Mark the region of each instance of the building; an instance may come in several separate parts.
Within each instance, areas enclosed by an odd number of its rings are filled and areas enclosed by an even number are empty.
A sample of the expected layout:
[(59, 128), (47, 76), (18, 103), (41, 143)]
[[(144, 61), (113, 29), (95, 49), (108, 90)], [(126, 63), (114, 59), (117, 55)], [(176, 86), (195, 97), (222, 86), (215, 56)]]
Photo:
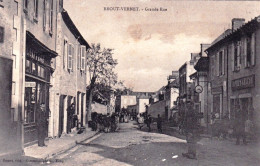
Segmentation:
[[(215, 42), (206, 50), (210, 59), (210, 71), (211, 95), (209, 96), (213, 102), (211, 107), (211, 111), (220, 113), (220, 118), (227, 114), (231, 120), (234, 119), (235, 114), (235, 110), (239, 108), (245, 112), (246, 118), (251, 118), (259, 130), (260, 125), (260, 115), (259, 111), (260, 107), (259, 103), (260, 99), (259, 81), (260, 77), (259, 59), (260, 49), (260, 15), (247, 23), (245, 23), (245, 19), (238, 18), (232, 19), (232, 29), (219, 40)], [(218, 110), (217, 105), (220, 105), (220, 110)], [(254, 130), (259, 134), (258, 130)]]
[(168, 78), (168, 83), (165, 89), (165, 93), (166, 107), (166, 118), (168, 119), (173, 116), (173, 109), (175, 105), (176, 107), (176, 103), (174, 103), (177, 99), (179, 95), (179, 72), (177, 71), (172, 71), (172, 73)]
[(120, 106), (120, 110), (128, 108), (126, 107), (130, 105), (135, 105), (137, 104), (136, 97), (135, 95), (121, 95), (120, 97), (119, 95), (120, 104), (119, 102)]
[[(43, 103), (46, 105), (46, 109), (49, 125), (44, 132), (46, 137), (55, 137), (66, 131), (66, 104), (68, 105), (73, 101), (76, 105), (76, 112), (81, 126), (85, 126), (85, 108), (86, 74), (84, 71), (86, 63), (86, 50), (89, 46), (77, 29), (66, 12), (63, 8), (63, 0), (36, 0), (32, 1), (26, 0), (21, 1), (0, 1), (0, 15), (1, 19), (0, 28), (0, 50), (1, 84), (4, 88), (1, 89), (0, 93), (5, 100), (1, 100), (0, 109), (3, 110), (0, 117), (2, 126), (1, 135), (1, 149), (0, 154), (9, 152), (14, 153), (23, 151), (24, 146), (28, 146), (37, 142), (37, 132), (36, 123), (41, 117), (36, 116), (37, 106)], [(67, 36), (67, 42), (64, 41)], [(65, 114), (61, 116), (60, 112)], [(63, 124), (63, 128), (59, 124)]]
[(22, 82), (23, 78), (22, 70), (23, 70), (22, 61), (24, 54), (21, 45), (24, 39), (22, 27), (22, 21), (21, 16), (23, 12), (23, 8), (22, 7), (23, 3), (19, 1), (0, 1), (0, 67), (0, 111), (1, 109), (0, 118), (0, 126), (1, 124), (0, 133), (0, 156), (10, 154), (22, 153), (23, 149), (23, 112), (22, 104), (24, 103), (21, 95), (23, 90), (24, 90)]
[(189, 76), (195, 72), (194, 65), (198, 60), (200, 56), (199, 53), (191, 53), (191, 60), (183, 64), (179, 69), (179, 90), (178, 105), (179, 115), (182, 117), (184, 117), (187, 103), (190, 103), (192, 99), (191, 96), (192, 96), (193, 82), (191, 78)]
[(210, 117), (210, 112), (207, 111), (211, 109), (208, 108), (208, 76), (209, 64), (209, 60), (205, 52), (205, 50), (211, 45), (209, 44), (201, 44), (200, 58), (198, 60), (194, 66), (196, 72), (191, 75), (190, 76), (190, 77), (193, 81), (194, 86), (192, 100), (194, 104), (195, 110), (199, 113), (203, 113), (203, 117), (200, 121), (201, 126), (206, 127), (204, 128), (208, 129)]
[[(53, 80), (54, 84), (51, 90), (52, 95), (52, 99), (50, 103), (50, 110), (53, 110), (50, 115), (49, 126), (49, 137), (55, 137), (60, 136), (64, 133), (68, 133), (71, 127), (78, 127), (85, 126), (86, 122), (86, 50), (90, 47), (87, 42), (83, 37), (71, 19), (67, 11), (63, 7), (62, 2), (59, 5), (57, 16), (57, 38), (56, 47), (58, 55), (55, 60), (55, 71), (53, 74)], [(72, 121), (67, 114), (67, 109), (73, 102), (75, 105), (75, 115), (77, 116), (78, 122), (77, 124), (69, 125), (68, 123)]]

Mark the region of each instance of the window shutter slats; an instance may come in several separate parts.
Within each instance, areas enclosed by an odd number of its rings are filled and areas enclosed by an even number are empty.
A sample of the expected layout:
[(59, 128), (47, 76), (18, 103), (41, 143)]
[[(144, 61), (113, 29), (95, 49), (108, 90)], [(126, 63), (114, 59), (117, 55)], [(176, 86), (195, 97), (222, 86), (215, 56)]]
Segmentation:
[(222, 51), (222, 75), (226, 74), (225, 73), (225, 64), (226, 52), (227, 50), (226, 49)]
[(251, 65), (255, 65), (255, 33), (253, 33), (251, 39)]
[(244, 60), (244, 63), (243, 64), (245, 69), (247, 66), (247, 39), (245, 36), (243, 45), (244, 47), (243, 51), (244, 55), (244, 59), (243, 57)]
[(72, 46), (70, 43), (68, 46), (68, 69), (71, 70), (72, 68)]
[(241, 60), (240, 62), (241, 56), (241, 44), (242, 43), (238, 42), (237, 47), (237, 56), (238, 54), (237, 59), (237, 65), (240, 69), (241, 64)]
[(235, 57), (234, 52), (234, 48), (235, 50), (234, 45), (233, 43), (230, 47), (231, 63), (232, 70), (233, 72), (235, 68), (234, 67), (234, 55)]
[(216, 75), (219, 76), (219, 53), (217, 53), (216, 56)]
[(81, 63), (80, 68), (83, 72), (84, 70), (85, 72), (85, 63), (86, 51), (86, 47), (85, 46), (81, 46), (81, 56), (80, 61), (81, 59), (80, 65)]

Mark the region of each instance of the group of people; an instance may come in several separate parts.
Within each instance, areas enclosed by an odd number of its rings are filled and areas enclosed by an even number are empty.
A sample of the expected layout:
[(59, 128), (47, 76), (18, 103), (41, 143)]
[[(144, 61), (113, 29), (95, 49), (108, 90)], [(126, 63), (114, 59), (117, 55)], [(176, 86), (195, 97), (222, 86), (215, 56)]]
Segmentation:
[[(148, 132), (152, 131), (151, 130), (151, 124), (153, 120), (151, 116), (151, 115), (148, 114), (148, 115), (145, 113), (140, 113), (142, 114), (138, 114), (137, 117), (137, 121), (139, 129), (141, 130), (142, 127), (146, 124), (148, 128)], [(157, 128), (158, 132), (162, 133), (162, 119), (159, 113), (156, 120), (157, 124)]]
[(94, 112), (91, 115), (91, 119), (93, 120), (89, 122), (89, 126), (91, 127), (93, 131), (97, 131), (97, 130), (102, 132), (115, 132), (118, 128), (119, 119), (119, 115), (116, 113), (112, 113), (110, 117), (110, 114), (105, 115), (97, 113), (98, 112)]

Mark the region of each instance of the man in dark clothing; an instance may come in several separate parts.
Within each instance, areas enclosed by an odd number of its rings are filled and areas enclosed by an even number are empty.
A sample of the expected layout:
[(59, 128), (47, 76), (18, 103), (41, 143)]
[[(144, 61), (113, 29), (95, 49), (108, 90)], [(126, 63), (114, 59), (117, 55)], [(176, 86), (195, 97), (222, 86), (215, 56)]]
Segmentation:
[(158, 114), (157, 122), (157, 126), (158, 132), (162, 133), (162, 120), (160, 116), (160, 114)]
[(68, 107), (67, 112), (68, 116), (67, 120), (68, 119), (67, 125), (69, 126), (67, 126), (68, 132), (71, 132), (71, 128), (73, 128), (73, 116), (75, 113), (75, 104), (73, 103)]
[(188, 152), (182, 154), (183, 156), (188, 158), (191, 159), (196, 159), (196, 145), (199, 138), (199, 130), (198, 119), (194, 109), (193, 108), (192, 104), (188, 105), (185, 111), (184, 124), (185, 131), (186, 135), (186, 139), (188, 146)]
[(151, 130), (151, 125), (150, 127), (152, 120), (150, 115), (148, 115), (146, 121), (146, 123), (148, 128), (148, 132), (152, 131)]
[(243, 144), (246, 144), (246, 140), (245, 127), (245, 122), (246, 116), (241, 109), (239, 109), (236, 111), (235, 118), (235, 129), (236, 141), (236, 145), (239, 145), (240, 143), (240, 138), (244, 139), (243, 140)]
[(47, 129), (47, 114), (45, 110), (45, 104), (43, 103), (37, 106), (37, 115), (36, 113), (37, 118), (36, 120), (37, 124), (38, 140), (38, 146), (42, 147), (45, 146), (46, 146), (44, 142), (45, 138), (45, 133)]

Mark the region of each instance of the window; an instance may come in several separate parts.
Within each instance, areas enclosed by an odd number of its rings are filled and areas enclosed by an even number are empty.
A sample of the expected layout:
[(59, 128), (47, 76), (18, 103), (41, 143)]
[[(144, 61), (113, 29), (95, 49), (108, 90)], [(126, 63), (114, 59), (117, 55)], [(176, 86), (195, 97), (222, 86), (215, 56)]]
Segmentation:
[(246, 38), (245, 51), (245, 67), (249, 67), (255, 65), (255, 34), (254, 32), (251, 36)]
[(65, 70), (67, 62), (68, 48), (68, 44), (67, 40), (64, 40), (63, 54), (63, 67)]
[(85, 69), (85, 61), (86, 51), (86, 47), (85, 46), (81, 46), (81, 70), (84, 71)]
[(79, 70), (81, 66), (80, 62), (81, 54), (81, 47), (82, 46), (78, 45), (77, 58), (77, 67)]
[(68, 47), (68, 69), (72, 71), (73, 71), (73, 60), (74, 52), (74, 48), (72, 44), (69, 44)]
[(3, 43), (4, 41), (4, 27), (0, 27), (0, 43)]
[(218, 68), (220, 77), (222, 75), (224, 75), (224, 49), (222, 52), (221, 50), (218, 54), (218, 59), (219, 63), (218, 61), (219, 65)]
[(211, 58), (211, 62), (209, 63), (213, 64), (209, 66), (211, 66), (211, 78), (213, 79), (215, 71), (214, 65), (215, 61), (215, 56), (214, 54)]
[(24, 1), (23, 6), (23, 8), (25, 13), (28, 13), (28, 0), (24, 0), (23, 3)]
[(37, 21), (38, 19), (38, 0), (34, 0), (34, 21)]
[(234, 49), (233, 65), (233, 71), (238, 71), (240, 70), (241, 62), (240, 60), (241, 56), (241, 42), (239, 41), (237, 42), (235, 42)]
[(49, 21), (49, 32), (52, 36), (53, 30), (53, 0), (50, 0), (50, 11), (49, 18), (50, 16)]
[(46, 8), (47, 4), (46, 6), (46, 0), (44, 0), (43, 3), (43, 29), (45, 32), (46, 28), (46, 16), (47, 16), (46, 12)]

